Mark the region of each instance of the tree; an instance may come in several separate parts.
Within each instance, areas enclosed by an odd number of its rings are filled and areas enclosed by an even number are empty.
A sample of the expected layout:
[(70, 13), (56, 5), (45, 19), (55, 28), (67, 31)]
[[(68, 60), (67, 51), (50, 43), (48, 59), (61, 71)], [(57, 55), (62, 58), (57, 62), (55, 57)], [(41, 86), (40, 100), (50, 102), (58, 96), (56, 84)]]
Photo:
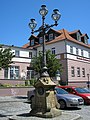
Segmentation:
[(11, 48), (4, 48), (6, 49), (2, 48), (1, 44), (0, 46), (0, 70), (6, 68), (8, 68), (12, 62), (12, 58), (14, 57), (13, 52), (11, 52)]
[[(58, 69), (61, 73), (62, 69), (62, 65), (60, 64), (60, 60), (57, 59), (54, 54), (53, 55), (49, 49), (47, 52), (46, 50), (46, 65), (48, 69), (49, 76), (51, 77), (55, 77), (56, 72)], [(42, 55), (43, 57), (42, 51), (41, 53), (40, 51), (38, 56), (34, 56), (31, 62), (31, 65), (35, 71), (41, 75), (42, 71)]]

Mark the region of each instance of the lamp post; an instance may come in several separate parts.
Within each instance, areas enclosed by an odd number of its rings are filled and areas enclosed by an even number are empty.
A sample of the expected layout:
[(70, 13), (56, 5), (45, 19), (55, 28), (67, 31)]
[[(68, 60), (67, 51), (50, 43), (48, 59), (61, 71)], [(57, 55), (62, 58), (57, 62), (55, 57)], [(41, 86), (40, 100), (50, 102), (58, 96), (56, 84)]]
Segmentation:
[(54, 90), (54, 89), (56, 85), (50, 78), (48, 73), (47, 72), (46, 62), (45, 45), (45, 32), (49, 29), (54, 26), (57, 26), (58, 24), (57, 22), (60, 18), (61, 14), (60, 14), (58, 9), (54, 9), (51, 18), (52, 16), (52, 18), (55, 22), (55, 23), (51, 25), (45, 24), (45, 16), (47, 15), (48, 11), (48, 10), (45, 5), (42, 5), (40, 10), (39, 11), (39, 12), (42, 17), (42, 25), (38, 28), (40, 29), (34, 30), (37, 24), (35, 20), (36, 19), (31, 19), (29, 25), (30, 29), (31, 27), (32, 32), (31, 32), (32, 34), (36, 32), (40, 32), (42, 34), (43, 40), (43, 50), (42, 48), (43, 53), (43, 57), (42, 62), (43, 62), (42, 67), (42, 73), (40, 77), (34, 85), (35, 89), (35, 95), (33, 101), (32, 99), (31, 107), (32, 105), (31, 109), (33, 110), (30, 111), (30, 115), (38, 116), (40, 117), (51, 118), (57, 116), (61, 114), (61, 112), (59, 109), (58, 111), (56, 107), (58, 104), (56, 98), (56, 96)]
[(42, 25), (38, 28), (40, 29), (34, 30), (36, 28), (37, 24), (35, 20), (36, 19), (30, 19), (29, 27), (31, 28), (32, 32), (31, 31), (32, 34), (36, 32), (41, 32), (43, 37), (43, 49), (42, 47), (43, 54), (42, 64), (43, 63), (42, 67), (43, 65), (42, 70), (42, 75), (40, 76), (49, 76), (47, 72), (46, 61), (45, 46), (45, 32), (50, 28), (54, 26), (57, 26), (59, 24), (57, 23), (61, 16), (61, 14), (60, 14), (58, 9), (54, 9), (52, 15), (51, 14), (52, 19), (56, 22), (55, 23), (50, 25), (46, 24), (45, 23), (45, 16), (46, 16), (48, 12), (48, 8), (47, 10), (46, 5), (42, 5), (39, 11), (39, 12), (42, 17)]
[(87, 74), (88, 79), (88, 83), (87, 86), (89, 90), (89, 74)]

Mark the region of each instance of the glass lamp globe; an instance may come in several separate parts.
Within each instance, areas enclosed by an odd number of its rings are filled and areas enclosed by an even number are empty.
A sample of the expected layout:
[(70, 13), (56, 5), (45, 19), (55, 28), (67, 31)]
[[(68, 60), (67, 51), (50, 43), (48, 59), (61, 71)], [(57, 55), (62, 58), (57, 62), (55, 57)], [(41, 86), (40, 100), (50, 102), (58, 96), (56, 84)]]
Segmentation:
[(28, 24), (31, 29), (34, 30), (37, 25), (36, 21), (34, 20), (36, 19), (30, 19), (30, 23)]
[(60, 18), (61, 16), (61, 15), (58, 9), (54, 9), (51, 17), (52, 17), (53, 20), (57, 22)]
[(46, 5), (42, 5), (40, 10), (39, 11), (40, 15), (43, 17), (45, 17), (48, 12), (48, 8), (47, 10)]

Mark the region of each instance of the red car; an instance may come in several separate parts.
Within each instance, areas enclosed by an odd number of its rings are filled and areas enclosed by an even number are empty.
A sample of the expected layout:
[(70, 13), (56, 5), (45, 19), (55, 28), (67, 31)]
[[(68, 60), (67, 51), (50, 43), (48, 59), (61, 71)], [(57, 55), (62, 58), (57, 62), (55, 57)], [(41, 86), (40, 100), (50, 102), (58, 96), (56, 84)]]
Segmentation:
[(83, 98), (84, 100), (84, 104), (90, 104), (90, 90), (89, 90), (86, 88), (77, 87), (73, 86), (58, 86), (61, 88), (72, 94), (78, 95), (79, 96)]

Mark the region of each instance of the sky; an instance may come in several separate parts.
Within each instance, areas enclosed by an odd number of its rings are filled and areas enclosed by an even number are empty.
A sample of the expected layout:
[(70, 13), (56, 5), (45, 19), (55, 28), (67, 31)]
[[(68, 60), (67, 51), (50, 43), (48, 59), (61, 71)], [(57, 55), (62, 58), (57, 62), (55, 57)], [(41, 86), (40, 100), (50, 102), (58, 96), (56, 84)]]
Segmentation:
[[(64, 28), (65, 29), (69, 31), (79, 30), (83, 33), (87, 33), (90, 38), (90, 1), (90, 0), (0, 0), (0, 44), (11, 45), (17, 46), (20, 47), (29, 42), (28, 38), (30, 37), (31, 33), (31, 31), (29, 27), (28, 28), (28, 23), (29, 23), (31, 18), (35, 18), (36, 22), (37, 20), (37, 25), (36, 29), (37, 29), (41, 26), (42, 22), (41, 15), (40, 17), (39, 11), (41, 7), (41, 5), (46, 5), (48, 10), (48, 14), (46, 16), (45, 23), (50, 25), (54, 23), (54, 22), (51, 17), (51, 15), (53, 11), (53, 9), (59, 9), (61, 16), (60, 20), (58, 21), (58, 25), (57, 27), (53, 27), (53, 29), (59, 30)], [(90, 43), (90, 39), (89, 40), (89, 45)]]

